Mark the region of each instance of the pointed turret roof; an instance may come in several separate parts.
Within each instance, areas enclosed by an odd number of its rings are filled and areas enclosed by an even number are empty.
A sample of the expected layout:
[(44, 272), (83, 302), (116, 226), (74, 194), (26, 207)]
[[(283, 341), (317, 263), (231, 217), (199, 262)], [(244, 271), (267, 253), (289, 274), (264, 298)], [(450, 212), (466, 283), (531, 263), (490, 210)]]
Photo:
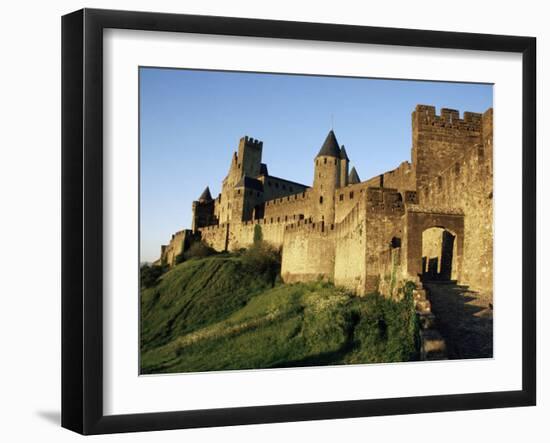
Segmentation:
[(328, 134), (317, 156), (317, 157), (322, 156), (340, 157), (340, 149), (336, 138), (332, 129)]
[(360, 183), (360, 179), (356, 170), (355, 167), (353, 167), (349, 175), (348, 182), (350, 184), (355, 184)]
[(347, 155), (347, 153), (343, 144), (340, 150), (340, 159), (344, 160), (348, 160), (349, 162), (349, 159)]
[(212, 199), (212, 197), (208, 186), (207, 186), (200, 196), (198, 200), (201, 201), (211, 201)]

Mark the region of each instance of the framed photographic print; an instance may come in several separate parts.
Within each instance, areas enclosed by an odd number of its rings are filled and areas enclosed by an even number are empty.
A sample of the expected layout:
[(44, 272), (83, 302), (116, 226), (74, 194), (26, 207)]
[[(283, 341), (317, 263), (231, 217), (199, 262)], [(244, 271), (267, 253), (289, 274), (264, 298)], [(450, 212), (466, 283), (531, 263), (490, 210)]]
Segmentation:
[(84, 434), (93, 434), (535, 405), (536, 398), (535, 289), (535, 57), (535, 38), (234, 18), (84, 9), (62, 17), (62, 167), (63, 175), (62, 426)]

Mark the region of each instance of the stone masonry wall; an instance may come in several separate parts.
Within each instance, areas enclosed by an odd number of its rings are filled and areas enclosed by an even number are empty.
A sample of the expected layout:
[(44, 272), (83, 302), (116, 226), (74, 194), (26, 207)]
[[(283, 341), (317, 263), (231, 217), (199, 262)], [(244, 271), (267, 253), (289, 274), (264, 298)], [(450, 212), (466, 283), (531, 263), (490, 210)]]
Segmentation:
[(384, 187), (397, 189), (399, 192), (404, 193), (404, 191), (412, 191), (416, 189), (416, 185), (415, 176), (412, 165), (408, 161), (404, 161), (396, 168), (374, 177), (364, 182), (370, 187)]
[(217, 251), (224, 251), (227, 245), (226, 240), (229, 227), (229, 223), (221, 223), (223, 224), (210, 226), (199, 229), (201, 236), (201, 240), (211, 247)]
[(249, 247), (253, 243), (255, 226), (260, 225), (263, 240), (269, 243), (273, 246), (277, 248), (281, 247), (283, 243), (283, 238), (286, 224), (284, 222), (276, 223), (278, 222), (271, 223), (265, 219), (259, 220), (230, 225), (228, 241), (228, 249), (231, 251)]
[(365, 278), (366, 274), (366, 237), (365, 198), (356, 200), (354, 208), (349, 213), (336, 227), (335, 252), (334, 275), (334, 284), (342, 286), (359, 295), (363, 295), (365, 291), (366, 282)]
[(264, 218), (269, 222), (291, 222), (299, 220), (300, 218), (308, 218), (312, 215), (311, 206), (311, 191), (305, 191), (301, 193), (266, 201), (264, 208)]
[(416, 188), (423, 187), (433, 177), (453, 163), (456, 158), (460, 157), (470, 148), (481, 143), (481, 114), (464, 112), (463, 119), (459, 119), (459, 111), (442, 108), (440, 115), (436, 115), (434, 106), (417, 105), (412, 115), (412, 160), (416, 182)]
[(338, 223), (342, 221), (365, 195), (367, 187), (366, 182), (361, 182), (336, 189), (334, 201), (335, 201), (335, 222)]
[(320, 279), (334, 281), (335, 239), (334, 227), (327, 227), (322, 223), (310, 223), (305, 220), (286, 226), (284, 237), (281, 275), (284, 282), (289, 283), (300, 281), (313, 281)]
[(192, 230), (181, 230), (172, 235), (171, 239), (168, 245), (163, 245), (161, 248), (161, 253), (160, 264), (164, 264), (172, 266), (176, 263), (176, 258), (182, 253), (183, 253), (190, 243), (192, 235)]
[(492, 290), (493, 272), (493, 150), (492, 127), (492, 109), (483, 114), (483, 131), (481, 143), (469, 148), (447, 168), (431, 179), (419, 190), (419, 197), (422, 204), (438, 206), (462, 208), (464, 215), (464, 254), (461, 281), (475, 289)]

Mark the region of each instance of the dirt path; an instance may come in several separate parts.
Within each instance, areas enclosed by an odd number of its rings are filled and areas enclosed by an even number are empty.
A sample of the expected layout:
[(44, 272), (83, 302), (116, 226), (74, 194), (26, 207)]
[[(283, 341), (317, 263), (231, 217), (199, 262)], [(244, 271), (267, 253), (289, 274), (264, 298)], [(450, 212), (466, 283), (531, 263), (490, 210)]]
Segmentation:
[(493, 320), (492, 295), (470, 291), (467, 287), (449, 283), (423, 283), (432, 305), (432, 311), (436, 317), (437, 327), (445, 339), (449, 359), (486, 358), (490, 358), (493, 354)]

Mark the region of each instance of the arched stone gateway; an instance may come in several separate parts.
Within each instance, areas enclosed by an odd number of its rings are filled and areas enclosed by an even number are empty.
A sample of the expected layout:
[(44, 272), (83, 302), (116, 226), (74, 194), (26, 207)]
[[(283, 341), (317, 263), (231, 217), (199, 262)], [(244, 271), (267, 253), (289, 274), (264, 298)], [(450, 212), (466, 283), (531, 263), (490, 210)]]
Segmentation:
[(443, 281), (456, 280), (457, 276), (457, 268), (455, 258), (457, 254), (455, 239), (457, 235), (442, 227), (433, 227), (425, 230), (422, 234), (422, 270), (421, 277), (422, 281)]
[(430, 280), (461, 280), (464, 238), (464, 216), (462, 211), (454, 209), (427, 207), (415, 205), (407, 207), (405, 214), (403, 252), (405, 272), (408, 277), (414, 279), (418, 278)]

